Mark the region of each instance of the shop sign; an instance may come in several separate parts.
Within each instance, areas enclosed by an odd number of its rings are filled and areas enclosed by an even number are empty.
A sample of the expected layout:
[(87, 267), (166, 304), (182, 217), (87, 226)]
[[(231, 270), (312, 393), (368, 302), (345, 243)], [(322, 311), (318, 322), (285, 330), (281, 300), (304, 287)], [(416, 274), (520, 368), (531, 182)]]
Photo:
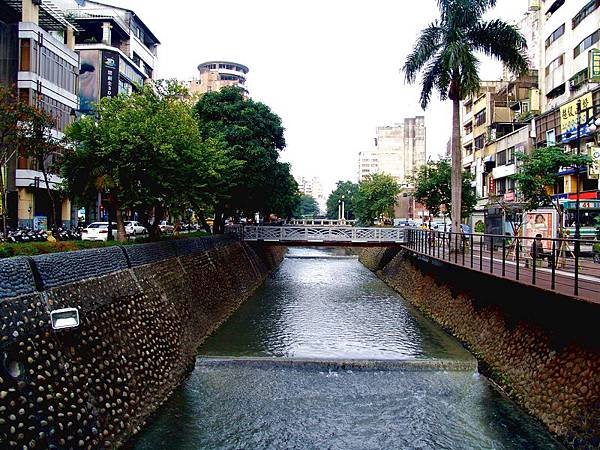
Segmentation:
[(595, 48), (589, 51), (589, 83), (600, 83), (600, 49)]
[(592, 162), (588, 169), (588, 176), (592, 179), (596, 179), (600, 178), (600, 147), (590, 147), (590, 155)]
[[(600, 209), (600, 200), (580, 200), (580, 209)], [(563, 205), (565, 209), (576, 209), (576, 206), (577, 202), (575, 201), (566, 201)]]
[(490, 194), (494, 194), (496, 193), (495, 184), (495, 180), (492, 176), (488, 176), (488, 193)]
[(515, 200), (515, 193), (513, 192), (509, 192), (505, 194), (504, 195), (504, 201), (511, 202)]
[(119, 87), (119, 54), (112, 51), (102, 51), (101, 68), (100, 97), (114, 97), (118, 95)]
[(590, 133), (587, 124), (587, 109), (591, 108), (593, 104), (592, 93), (590, 92), (560, 107), (562, 142), (568, 142), (577, 138), (577, 127), (578, 123), (577, 112), (577, 103), (581, 102), (581, 113), (579, 114), (580, 136), (584, 136)]

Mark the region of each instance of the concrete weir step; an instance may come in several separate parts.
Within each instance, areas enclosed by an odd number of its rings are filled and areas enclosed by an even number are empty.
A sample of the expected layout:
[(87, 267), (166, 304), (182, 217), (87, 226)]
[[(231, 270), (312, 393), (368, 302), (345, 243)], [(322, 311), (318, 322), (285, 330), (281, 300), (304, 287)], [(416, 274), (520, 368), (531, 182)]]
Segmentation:
[(196, 367), (219, 366), (240, 366), (262, 368), (300, 368), (312, 370), (346, 370), (369, 371), (450, 371), (473, 372), (477, 371), (477, 362), (475, 358), (457, 359), (438, 359), (432, 358), (420, 359), (337, 359), (270, 357), (212, 357), (199, 356), (196, 362)]

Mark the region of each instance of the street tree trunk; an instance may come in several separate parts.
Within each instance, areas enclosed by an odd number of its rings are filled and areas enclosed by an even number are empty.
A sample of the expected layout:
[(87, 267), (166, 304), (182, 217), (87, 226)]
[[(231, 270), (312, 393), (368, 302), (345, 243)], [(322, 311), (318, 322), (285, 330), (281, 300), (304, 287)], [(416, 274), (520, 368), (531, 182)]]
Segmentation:
[(461, 230), (462, 196), (462, 156), (460, 138), (460, 104), (458, 99), (453, 99), (452, 136), (452, 140), (451, 144), (452, 152), (451, 158), (452, 162), (451, 185), (451, 210), (452, 232), (460, 234)]
[[(2, 205), (2, 230), (4, 238), (8, 237), (7, 236), (7, 226), (6, 222), (7, 216), (7, 206), (6, 201), (7, 197), (6, 192), (6, 184), (4, 180), (4, 176), (3, 169), (5, 167), (0, 166), (0, 194), (1, 196), (0, 201)], [(5, 171), (8, 172), (8, 170)]]
[(44, 165), (44, 161), (40, 161), (39, 164), (43, 175), (47, 193), (49, 197), (51, 204), (51, 217), (52, 225), (49, 229), (59, 228), (57, 223), (56, 208), (56, 204), (54, 196), (50, 189), (49, 184), (48, 177), (46, 169)]
[(120, 242), (125, 242), (127, 238), (126, 236), (126, 232), (124, 227), (124, 223), (123, 216), (121, 209), (117, 206), (115, 206), (115, 212), (117, 227), (117, 240)]

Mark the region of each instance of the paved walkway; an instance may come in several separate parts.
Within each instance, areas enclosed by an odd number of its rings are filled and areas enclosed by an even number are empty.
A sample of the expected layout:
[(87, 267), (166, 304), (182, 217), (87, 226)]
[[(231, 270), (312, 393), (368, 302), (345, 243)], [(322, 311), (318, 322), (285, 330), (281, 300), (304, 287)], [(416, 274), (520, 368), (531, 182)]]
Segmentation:
[(580, 260), (580, 265), (576, 292), (575, 285), (574, 261), (571, 257), (559, 261), (557, 269), (548, 268), (546, 260), (539, 262), (534, 269), (530, 258), (521, 257), (518, 266), (512, 257), (502, 261), (502, 251), (496, 251), (493, 255), (488, 251), (471, 250), (467, 247), (466, 252), (448, 255), (447, 248), (445, 252), (436, 248), (422, 250), (404, 246), (404, 248), (414, 253), (426, 256), (475, 271), (484, 273), (518, 282), (525, 285), (534, 286), (540, 289), (559, 293), (563, 295), (591, 303), (600, 304), (600, 265), (586, 259)]

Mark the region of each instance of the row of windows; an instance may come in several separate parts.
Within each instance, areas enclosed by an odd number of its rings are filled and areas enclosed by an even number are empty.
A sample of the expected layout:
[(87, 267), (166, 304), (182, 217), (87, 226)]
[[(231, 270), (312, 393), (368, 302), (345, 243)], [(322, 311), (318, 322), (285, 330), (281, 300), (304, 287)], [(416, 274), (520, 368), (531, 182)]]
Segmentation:
[(219, 63), (219, 64), (214, 63), (212, 64), (207, 64), (202, 67), (210, 70), (223, 69), (230, 70), (234, 70), (240, 72), (244, 72), (244, 68), (237, 65), (223, 63)]
[[(600, 0), (591, 0), (573, 17), (572, 22), (572, 29), (574, 29), (588, 16), (596, 9), (600, 6)], [(557, 40), (564, 34), (565, 30), (565, 25), (564, 23), (560, 26), (549, 35), (545, 42), (545, 47), (548, 48), (551, 44)]]
[(572, 28), (574, 29), (589, 15), (596, 9), (600, 6), (600, 0), (591, 0), (578, 12), (572, 20)]
[(565, 31), (565, 24), (562, 24), (561, 26), (557, 28), (554, 32), (552, 32), (545, 42), (545, 47), (548, 48), (549, 46), (563, 35)]
[(513, 164), (515, 159), (515, 147), (511, 147), (509, 148), (501, 151), (497, 153), (496, 158), (497, 167), (498, 166), (510, 164)]
[(480, 126), (486, 123), (486, 110), (484, 109), (476, 114), (475, 117), (475, 126)]
[(40, 47), (37, 41), (29, 39), (21, 39), (20, 44), (20, 59), (19, 66), (21, 71), (24, 71), (36, 73), (59, 87), (75, 94), (78, 92), (78, 68), (44, 47)]
[(495, 180), (496, 192), (496, 194), (501, 195), (506, 193), (507, 192), (514, 191), (515, 189), (515, 180), (509, 177), (504, 177), (506, 178), (502, 178)]
[(599, 29), (583, 40), (581, 42), (578, 46), (574, 48), (574, 59), (580, 54), (596, 43), (600, 40), (600, 29)]
[(35, 105), (53, 117), (56, 129), (62, 132), (72, 120), (70, 107), (54, 99), (43, 94), (40, 94), (36, 91), (32, 89), (32, 93)]
[(481, 134), (474, 139), (474, 146), (476, 150), (479, 150), (484, 148), (485, 142), (485, 134)]

